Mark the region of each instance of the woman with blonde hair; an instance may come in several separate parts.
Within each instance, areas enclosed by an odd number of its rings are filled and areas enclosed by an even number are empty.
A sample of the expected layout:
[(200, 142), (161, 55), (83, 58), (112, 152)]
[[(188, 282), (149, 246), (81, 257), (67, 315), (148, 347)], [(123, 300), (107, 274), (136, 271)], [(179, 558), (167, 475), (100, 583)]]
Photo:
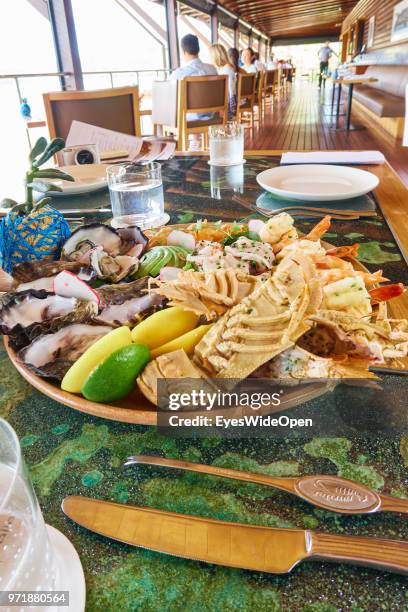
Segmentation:
[(209, 48), (211, 60), (217, 70), (218, 74), (224, 75), (228, 75), (229, 99), (229, 103), (228, 114), (230, 120), (235, 116), (236, 108), (236, 73), (235, 68), (230, 61), (226, 50), (224, 46), (220, 44), (213, 44)]

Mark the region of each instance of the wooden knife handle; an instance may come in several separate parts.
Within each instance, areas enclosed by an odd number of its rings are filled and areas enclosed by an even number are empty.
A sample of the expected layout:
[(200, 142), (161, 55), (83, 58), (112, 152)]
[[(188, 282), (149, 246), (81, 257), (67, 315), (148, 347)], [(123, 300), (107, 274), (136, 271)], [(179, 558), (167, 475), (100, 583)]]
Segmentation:
[(408, 499), (396, 498), (390, 496), (384, 495), (380, 495), (381, 501), (381, 508), (380, 506), (381, 511), (390, 511), (404, 513), (408, 513)]
[(377, 569), (391, 571), (403, 574), (408, 575), (408, 541), (400, 541), (376, 538), (352, 536), (345, 536), (322, 533), (312, 533), (312, 544), (309, 558), (337, 562), (347, 562), (376, 568)]

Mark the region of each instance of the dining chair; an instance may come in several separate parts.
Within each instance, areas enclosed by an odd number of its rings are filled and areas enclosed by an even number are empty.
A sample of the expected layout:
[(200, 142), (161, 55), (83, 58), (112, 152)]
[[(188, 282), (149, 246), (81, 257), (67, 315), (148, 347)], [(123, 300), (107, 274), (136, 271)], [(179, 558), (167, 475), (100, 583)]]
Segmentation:
[[(216, 76), (203, 76), (187, 77), (178, 81), (154, 81), (152, 89), (152, 120), (156, 131), (161, 130), (164, 135), (173, 134), (177, 141), (177, 150), (188, 150), (188, 135), (193, 134), (201, 134), (204, 146), (208, 146), (208, 127), (212, 125), (225, 125), (228, 120), (228, 77), (224, 75)], [(191, 119), (192, 114), (210, 115), (209, 119)]]
[(250, 126), (253, 127), (254, 117), (254, 107), (256, 103), (256, 74), (238, 74), (237, 97), (237, 120), (240, 121), (241, 115), (248, 114), (250, 115)]
[(259, 123), (263, 120), (264, 112), (264, 83), (266, 79), (266, 70), (261, 70), (257, 73), (256, 86), (256, 102), (255, 102), (257, 109)]
[(86, 91), (63, 91), (44, 93), (43, 97), (50, 138), (60, 137), (66, 139), (73, 121), (75, 120), (131, 135), (141, 136), (139, 97), (138, 86), (132, 86), (100, 90)]

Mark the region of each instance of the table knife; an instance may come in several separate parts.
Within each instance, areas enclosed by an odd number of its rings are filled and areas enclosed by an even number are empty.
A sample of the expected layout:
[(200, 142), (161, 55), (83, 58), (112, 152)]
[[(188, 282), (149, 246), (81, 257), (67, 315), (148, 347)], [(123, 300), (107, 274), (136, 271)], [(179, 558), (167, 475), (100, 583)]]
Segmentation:
[(402, 513), (408, 513), (408, 499), (395, 498), (387, 495), (381, 494), (360, 483), (333, 475), (314, 475), (294, 477), (282, 477), (265, 474), (248, 472), (168, 458), (155, 456), (136, 455), (128, 458), (124, 464), (125, 467), (140, 464), (144, 464), (177, 469), (233, 479), (277, 488), (293, 494), (318, 507), (335, 512), (345, 514), (364, 514), (382, 511), (392, 511)]
[(78, 496), (70, 496), (63, 500), (62, 509), (66, 515), (80, 525), (96, 533), (124, 543), (175, 556), (231, 567), (274, 573), (288, 573), (302, 560), (319, 560), (352, 563), (408, 575), (408, 542), (375, 538), (318, 533), (309, 530), (272, 528), (222, 521), (146, 508), (120, 504)]

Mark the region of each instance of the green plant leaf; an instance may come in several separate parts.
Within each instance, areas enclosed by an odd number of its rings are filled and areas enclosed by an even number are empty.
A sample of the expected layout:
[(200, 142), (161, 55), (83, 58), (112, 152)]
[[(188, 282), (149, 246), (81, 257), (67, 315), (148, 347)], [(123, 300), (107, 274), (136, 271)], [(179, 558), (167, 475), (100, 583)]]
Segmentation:
[(54, 155), (59, 151), (65, 147), (65, 143), (64, 139), (60, 138), (55, 138), (48, 144), (43, 153), (40, 157), (33, 162), (33, 167), (38, 168), (51, 158)]
[(47, 146), (47, 142), (46, 138), (42, 137), (40, 137), (36, 142), (30, 153), (29, 157), (30, 161), (34, 161), (46, 148)]
[(36, 203), (32, 210), (35, 211), (39, 210), (40, 209), (48, 204), (52, 202), (52, 198), (48, 197), (44, 197)]
[(0, 203), (0, 207), (3, 208), (12, 208), (18, 205), (19, 204), (15, 201), (9, 198), (4, 198)]
[(61, 192), (62, 188), (52, 183), (40, 181), (34, 181), (30, 183), (27, 186), (31, 188), (35, 191), (42, 193), (46, 193), (50, 191), (57, 191)]
[(12, 208), (11, 212), (23, 212), (25, 215), (28, 211), (27, 204), (26, 202), (24, 203), (18, 204)]
[(33, 178), (48, 178), (64, 180), (69, 181), (75, 181), (75, 178), (70, 175), (65, 173), (58, 169), (50, 168), (42, 170), (38, 169), (33, 172)]

